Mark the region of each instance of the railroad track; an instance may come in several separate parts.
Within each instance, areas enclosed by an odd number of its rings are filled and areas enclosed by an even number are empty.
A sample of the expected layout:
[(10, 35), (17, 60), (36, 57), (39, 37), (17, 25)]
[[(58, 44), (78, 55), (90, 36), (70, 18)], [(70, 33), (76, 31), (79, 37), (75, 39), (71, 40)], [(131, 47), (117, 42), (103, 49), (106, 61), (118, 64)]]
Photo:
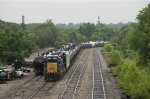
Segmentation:
[(106, 95), (104, 83), (104, 80), (102, 72), (102, 66), (99, 54), (98, 52), (99, 50), (96, 51), (96, 49), (94, 49), (93, 58), (94, 58), (93, 62), (94, 62), (93, 66), (94, 64), (93, 69), (93, 79), (92, 94), (92, 99), (106, 99)]
[(83, 55), (81, 59), (75, 69), (72, 75), (71, 76), (71, 77), (68, 82), (67, 85), (64, 90), (60, 97), (60, 99), (74, 99), (76, 94), (77, 88), (79, 84), (82, 74), (82, 73), (84, 69), (85, 65), (84, 61), (87, 60), (87, 57), (89, 54), (87, 50), (86, 51)]
[(40, 85), (42, 86), (38, 88), (31, 96), (27, 97), (27, 99), (33, 99), (38, 97), (39, 98), (40, 96), (40, 99), (44, 99), (44, 98), (47, 94), (50, 89), (54, 86), (55, 82), (46, 82), (42, 85)]
[[(28, 92), (31, 87), (34, 87), (34, 84), (38, 82), (42, 79), (42, 76), (34, 76), (29, 79), (28, 80), (16, 89), (15, 89), (15, 91), (13, 90), (11, 93), (10, 92), (8, 96), (9, 96), (9, 99), (16, 99), (16, 98), (18, 99), (18, 97), (21, 97), (22, 99), (24, 97), (26, 92)], [(20, 99), (20, 98), (19, 99)]]
[(20, 89), (21, 91), (21, 89), (24, 85), (29, 83), (31, 81), (37, 77), (35, 76), (33, 76), (31, 77), (22, 84), (18, 86), (16, 86), (18, 87), (13, 89), (5, 96), (10, 96), (8, 97), (12, 99), (17, 91), (18, 90)]

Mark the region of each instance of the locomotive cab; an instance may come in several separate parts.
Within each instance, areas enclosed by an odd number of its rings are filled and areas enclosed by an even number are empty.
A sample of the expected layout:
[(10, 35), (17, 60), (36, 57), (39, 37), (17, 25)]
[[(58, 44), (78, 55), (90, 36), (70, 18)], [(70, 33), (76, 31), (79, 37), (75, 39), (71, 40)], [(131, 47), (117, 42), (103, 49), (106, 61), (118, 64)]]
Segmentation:
[(45, 80), (48, 81), (54, 81), (52, 80), (56, 81), (59, 80), (62, 76), (64, 72), (63, 70), (64, 70), (63, 62), (60, 56), (56, 55), (50, 55), (52, 56), (48, 56), (46, 59), (45, 64), (45, 69), (44, 67), (45, 71)]

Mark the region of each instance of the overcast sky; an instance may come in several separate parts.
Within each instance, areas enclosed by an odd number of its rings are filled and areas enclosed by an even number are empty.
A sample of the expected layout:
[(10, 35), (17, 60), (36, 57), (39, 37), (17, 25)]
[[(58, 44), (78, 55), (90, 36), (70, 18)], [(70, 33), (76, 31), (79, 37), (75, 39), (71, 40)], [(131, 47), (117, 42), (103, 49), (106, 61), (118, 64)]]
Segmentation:
[(34, 23), (45, 22), (47, 18), (48, 19), (53, 19), (51, 20), (55, 23), (66, 23), (73, 22), (71, 23), (90, 22), (97, 23), (98, 17), (99, 15), (101, 23), (105, 23), (132, 22), (136, 22), (135, 17), (136, 19), (136, 16), (142, 8), (146, 7), (149, 2), (149, 0), (48, 0), (0, 0), (0, 19), (6, 21), (12, 22), (21, 23), (21, 16), (24, 15), (25, 17), (25, 23)]

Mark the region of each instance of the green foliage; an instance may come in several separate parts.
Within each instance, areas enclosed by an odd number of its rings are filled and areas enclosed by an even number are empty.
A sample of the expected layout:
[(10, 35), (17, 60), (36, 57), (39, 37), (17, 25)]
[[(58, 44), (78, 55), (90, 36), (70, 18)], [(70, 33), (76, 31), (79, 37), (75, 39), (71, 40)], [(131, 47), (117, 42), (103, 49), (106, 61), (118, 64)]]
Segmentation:
[(53, 24), (51, 20), (47, 20), (46, 23), (41, 24), (37, 26), (33, 32), (35, 33), (36, 37), (36, 43), (40, 48), (44, 48), (50, 46), (50, 45), (54, 45), (58, 34), (58, 31), (54, 24)]
[(98, 41), (103, 40), (103, 33), (99, 32), (94, 32), (90, 38), (91, 40)]
[(109, 43), (104, 45), (104, 49), (108, 52), (110, 52), (115, 48), (110, 44)]
[(72, 32), (73, 33), (69, 33), (69, 41), (74, 43), (78, 43), (82, 41), (86, 41), (86, 37), (78, 33)]
[(57, 37), (57, 42), (56, 40), (54, 45), (56, 46), (54, 47), (59, 47), (64, 44), (66, 44), (66, 43), (63, 39), (59, 37), (58, 39)]
[(135, 59), (136, 61), (139, 57), (137, 53), (132, 50), (126, 49), (123, 51), (123, 54), (124, 58), (131, 59)]
[(150, 60), (150, 53), (149, 55), (150, 51), (150, 20), (149, 22), (150, 18), (150, 5), (149, 3), (147, 7), (146, 7), (141, 11), (140, 12), (137, 17), (139, 23), (138, 26), (137, 31), (133, 32), (132, 36), (131, 34), (130, 44), (131, 48), (138, 52), (141, 58), (141, 61), (139, 62), (146, 64), (148, 64)]
[(6, 28), (1, 31), (3, 32), (0, 32), (0, 54), (1, 58), (0, 56), (0, 61), (4, 63), (14, 63), (14, 61), (22, 61), (24, 58), (29, 56), (29, 53), (30, 55), (32, 51), (35, 46), (34, 39), (35, 36), (31, 33), (26, 33), (28, 32), (22, 31), (22, 30), (19, 26), (19, 25), (11, 23), (7, 23), (7, 25), (4, 25), (5, 27)]
[(127, 61), (123, 61), (125, 62), (119, 66), (114, 68), (114, 72), (117, 73), (118, 77), (119, 81), (118, 79), (120, 85), (121, 85), (129, 96), (131, 96), (132, 99), (150, 99), (150, 75), (148, 71), (147, 73), (144, 69), (140, 69), (137, 65), (135, 61), (133, 59), (132, 61), (126, 60)]
[(97, 24), (96, 27), (97, 32), (101, 33), (102, 40), (106, 41), (110, 41), (112, 38), (117, 36), (118, 34), (118, 30), (114, 28), (110, 27), (108, 26), (110, 25), (101, 24)]
[(96, 28), (94, 24), (89, 23), (85, 23), (79, 27), (79, 33), (80, 33), (85, 36), (88, 37), (90, 37), (92, 34), (93, 33), (96, 31)]
[[(129, 25), (124, 26), (119, 30), (119, 34), (114, 39), (114, 36), (111, 40), (113, 41), (111, 41), (115, 48), (116, 49), (120, 51), (124, 57), (125, 58), (123, 63), (120, 64), (114, 68), (114, 72), (118, 75), (118, 80), (120, 84), (124, 89), (127, 94), (133, 99), (150, 99), (150, 70), (149, 66), (150, 62), (150, 27), (150, 4), (142, 10), (137, 17), (138, 21), (138, 23), (133, 23)], [(111, 58), (111, 54), (110, 56), (109, 54), (109, 61)], [(114, 59), (113, 57), (114, 61), (116, 61), (115, 57)], [(138, 62), (138, 66), (137, 64)]]
[(120, 52), (116, 50), (114, 50), (110, 52), (109, 64), (112, 65), (117, 65), (121, 64), (122, 60), (122, 58)]
[(115, 46), (116, 49), (119, 50), (124, 53), (126, 49), (127, 50), (132, 50), (130, 48), (130, 44), (129, 46), (130, 42), (131, 36), (137, 27), (135, 23), (134, 25), (132, 22), (132, 24), (122, 27), (119, 31), (118, 35), (117, 36), (112, 38), (111, 41)]

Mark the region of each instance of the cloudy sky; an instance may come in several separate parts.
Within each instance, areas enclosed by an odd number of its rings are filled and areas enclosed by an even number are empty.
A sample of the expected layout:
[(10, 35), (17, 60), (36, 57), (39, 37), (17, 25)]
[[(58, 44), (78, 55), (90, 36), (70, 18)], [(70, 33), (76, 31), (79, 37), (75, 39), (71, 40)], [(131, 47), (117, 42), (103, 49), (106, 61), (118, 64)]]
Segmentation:
[(51, 20), (55, 23), (67, 23), (71, 22), (75, 23), (86, 22), (90, 22), (97, 23), (98, 18), (97, 18), (99, 15), (101, 23), (105, 23), (132, 22), (136, 22), (135, 17), (136, 19), (136, 16), (142, 8), (146, 7), (149, 2), (150, 4), (149, 0), (0, 0), (0, 19), (6, 21), (20, 23), (21, 21), (21, 16), (24, 15), (25, 17), (25, 22), (28, 23), (34, 23), (45, 22), (47, 18), (48, 19), (53, 19)]

